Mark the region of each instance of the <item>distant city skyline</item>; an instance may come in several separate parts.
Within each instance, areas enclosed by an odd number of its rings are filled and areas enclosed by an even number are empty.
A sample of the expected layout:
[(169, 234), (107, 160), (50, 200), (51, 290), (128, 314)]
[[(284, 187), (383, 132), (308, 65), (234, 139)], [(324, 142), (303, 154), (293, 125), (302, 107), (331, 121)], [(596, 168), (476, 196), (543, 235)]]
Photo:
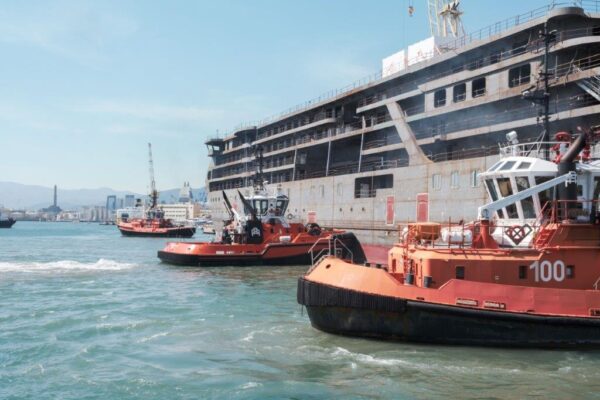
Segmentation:
[[(357, 0), (285, 2), (272, 0), (212, 2), (198, 1), (154, 2), (82, 1), (4, 2), (0, 15), (0, 50), (5, 61), (0, 68), (0, 143), (4, 151), (0, 161), (0, 181), (74, 189), (109, 187), (116, 190), (146, 193), (149, 186), (146, 142), (152, 142), (157, 188), (176, 188), (189, 181), (192, 187), (203, 187), (209, 161), (204, 144), (206, 138), (227, 132), (240, 124), (265, 118), (380, 70), (381, 59), (429, 35), (425, 0), (414, 0), (415, 16), (408, 17), (408, 0), (384, 0), (368, 6)], [(542, 0), (517, 1), (462, 0), (464, 26), (467, 32), (550, 3)]]

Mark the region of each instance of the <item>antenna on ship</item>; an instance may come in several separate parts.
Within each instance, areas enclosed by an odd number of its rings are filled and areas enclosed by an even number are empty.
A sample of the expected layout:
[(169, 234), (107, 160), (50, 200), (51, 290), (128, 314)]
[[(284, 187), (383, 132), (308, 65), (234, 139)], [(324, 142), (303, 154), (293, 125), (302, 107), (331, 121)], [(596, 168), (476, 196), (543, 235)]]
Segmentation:
[(460, 2), (459, 0), (428, 0), (428, 13), (431, 36), (450, 37), (448, 36), (457, 37), (465, 35), (465, 31), (462, 22), (461, 17), (463, 13), (459, 8)]
[(264, 150), (262, 146), (258, 146), (254, 148), (256, 158), (258, 162), (258, 166), (257, 171), (254, 178), (254, 186), (255, 190), (260, 190), (264, 189), (263, 170), (263, 164), (264, 160), (263, 155), (263, 150)]
[(542, 109), (540, 113), (543, 129), (541, 141), (544, 144), (542, 150), (547, 158), (549, 149), (550, 121), (550, 93), (549, 78), (554, 75), (549, 68), (549, 57), (550, 45), (556, 40), (556, 30), (548, 31), (548, 24), (547, 20), (539, 34), (540, 39), (543, 40), (544, 45), (543, 68), (539, 73), (539, 78), (537, 82), (537, 86), (543, 85), (541, 89), (537, 89), (533, 86), (523, 91), (521, 96), (525, 99), (542, 106)]
[(150, 189), (151, 209), (152, 209), (156, 208), (158, 199), (158, 193), (156, 189), (153, 164), (152, 151), (151, 143), (148, 143), (149, 159), (149, 165), (150, 185)]

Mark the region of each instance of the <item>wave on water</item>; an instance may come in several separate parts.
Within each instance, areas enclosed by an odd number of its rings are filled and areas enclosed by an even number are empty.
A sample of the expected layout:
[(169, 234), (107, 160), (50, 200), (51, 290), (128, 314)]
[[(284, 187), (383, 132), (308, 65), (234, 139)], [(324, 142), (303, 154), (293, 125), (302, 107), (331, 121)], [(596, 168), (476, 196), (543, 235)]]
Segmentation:
[(100, 259), (92, 263), (85, 263), (72, 260), (63, 260), (51, 262), (0, 262), (0, 273), (7, 272), (49, 273), (56, 272), (73, 272), (96, 271), (117, 271), (130, 269), (136, 266), (136, 264), (119, 262), (112, 260), (104, 259)]

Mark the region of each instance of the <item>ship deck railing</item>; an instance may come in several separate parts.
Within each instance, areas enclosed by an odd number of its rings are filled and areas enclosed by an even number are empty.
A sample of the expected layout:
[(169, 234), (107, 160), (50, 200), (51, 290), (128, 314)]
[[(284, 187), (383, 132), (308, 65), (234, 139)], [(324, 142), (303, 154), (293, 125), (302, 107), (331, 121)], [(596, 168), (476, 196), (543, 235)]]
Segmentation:
[[(470, 129), (488, 128), (493, 125), (514, 122), (521, 119), (534, 118), (538, 118), (538, 108), (528, 105), (518, 108), (512, 108), (506, 111), (483, 114), (469, 118), (457, 119), (447, 118), (442, 121), (435, 123), (428, 121), (423, 122), (423, 128), (417, 122), (411, 126), (417, 140), (433, 137), (446, 135), (451, 133), (464, 131)], [(600, 104), (597, 100), (586, 94), (582, 94), (561, 98), (556, 98), (551, 101), (550, 106), (550, 114), (556, 114), (576, 108), (581, 108)]]
[[(544, 16), (549, 12), (556, 8), (576, 6), (574, 7), (580, 7), (589, 12), (600, 12), (600, 0), (576, 0), (574, 1), (551, 1), (548, 5), (537, 8), (525, 13), (520, 14), (495, 23), (460, 37), (444, 46), (448, 50), (457, 50), (470, 44), (502, 33), (510, 29), (524, 24)], [(383, 78), (383, 71), (380, 70), (341, 88), (331, 90), (319, 96), (290, 108), (270, 117), (264, 119), (241, 124), (234, 128), (232, 132), (235, 132), (252, 127), (259, 127), (264, 126), (291, 115), (295, 113), (301, 112), (309, 109), (328, 100), (345, 95), (357, 89), (380, 80)], [(492, 55), (492, 59), (496, 60), (497, 55)], [(514, 55), (514, 50), (507, 54)], [(452, 74), (457, 71), (450, 70)], [(419, 60), (425, 60), (421, 56)], [(433, 79), (440, 77), (436, 75)], [(410, 60), (412, 65), (414, 60)]]

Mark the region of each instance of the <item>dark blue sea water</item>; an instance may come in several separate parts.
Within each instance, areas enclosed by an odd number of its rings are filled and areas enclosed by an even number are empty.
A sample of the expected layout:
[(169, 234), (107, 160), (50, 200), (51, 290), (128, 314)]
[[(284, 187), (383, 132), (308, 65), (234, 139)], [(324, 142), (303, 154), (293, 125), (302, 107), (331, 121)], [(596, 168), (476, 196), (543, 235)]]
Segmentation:
[(19, 222), (11, 230), (0, 230), (0, 399), (262, 399), (266, 398), (465, 399), (519, 399), (523, 398), (556, 399), (600, 398), (600, 352), (513, 350), (410, 345), (333, 336), (314, 330), (296, 302), (296, 279), (307, 267), (183, 268), (161, 264), (155, 256), (166, 240), (121, 237), (115, 227), (89, 224)]

